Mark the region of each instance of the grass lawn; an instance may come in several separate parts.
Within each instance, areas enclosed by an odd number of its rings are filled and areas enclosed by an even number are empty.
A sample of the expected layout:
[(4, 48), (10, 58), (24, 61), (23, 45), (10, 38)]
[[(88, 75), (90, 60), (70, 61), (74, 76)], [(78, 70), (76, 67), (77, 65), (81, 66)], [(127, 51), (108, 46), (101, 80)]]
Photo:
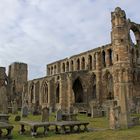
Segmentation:
[[(14, 120), (15, 116), (13, 115), (11, 115), (10, 120), (10, 124), (11, 122), (14, 126), (13, 133), (13, 139), (16, 140), (31, 140), (35, 139), (40, 140), (140, 140), (140, 126), (136, 126), (128, 129), (120, 130), (109, 130), (105, 128), (108, 128), (108, 122), (106, 118), (105, 117), (99, 118), (92, 118), (85, 116), (87, 115), (80, 115), (82, 114), (78, 115), (78, 120), (82, 120), (87, 121), (91, 124), (89, 124), (89, 128), (96, 128), (100, 129), (95, 131), (82, 133), (76, 134), (66, 134), (64, 135), (56, 134), (53, 132), (48, 132), (50, 133), (46, 136), (40, 135), (40, 136), (36, 138), (32, 138), (29, 132), (25, 135), (20, 135), (18, 132), (20, 128), (17, 121), (16, 123)], [(23, 120), (41, 120), (41, 116), (37, 116), (29, 115), (28, 117)], [(50, 119), (50, 121), (54, 120), (54, 115), (52, 115)], [(39, 130), (41, 133), (41, 128)], [(29, 130), (29, 129), (30, 128), (26, 129)]]

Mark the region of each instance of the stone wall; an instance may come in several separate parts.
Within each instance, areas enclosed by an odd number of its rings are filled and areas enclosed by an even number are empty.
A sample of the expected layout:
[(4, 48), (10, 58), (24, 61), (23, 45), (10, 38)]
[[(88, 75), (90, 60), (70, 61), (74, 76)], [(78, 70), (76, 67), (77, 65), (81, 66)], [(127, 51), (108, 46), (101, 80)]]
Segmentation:
[[(139, 97), (140, 95), (140, 60), (140, 25), (130, 21), (130, 19), (127, 19), (125, 12), (118, 7), (111, 14), (112, 29), (111, 32), (111, 43), (76, 55), (52, 63), (47, 65), (47, 76), (37, 79), (28, 81), (28, 87), (25, 94), (30, 106), (38, 101), (40, 106), (44, 106), (45, 105), (54, 109), (60, 108), (65, 111), (72, 106), (80, 106), (84, 109), (88, 109), (90, 100), (96, 100), (101, 105), (105, 103), (105, 101), (114, 99), (119, 101), (118, 105), (121, 106), (121, 117), (123, 118), (121, 124), (122, 127), (127, 127), (128, 125), (129, 117), (127, 116), (128, 112), (128, 101), (135, 97)], [(136, 45), (132, 40), (130, 34), (130, 30), (132, 30), (136, 38)]]

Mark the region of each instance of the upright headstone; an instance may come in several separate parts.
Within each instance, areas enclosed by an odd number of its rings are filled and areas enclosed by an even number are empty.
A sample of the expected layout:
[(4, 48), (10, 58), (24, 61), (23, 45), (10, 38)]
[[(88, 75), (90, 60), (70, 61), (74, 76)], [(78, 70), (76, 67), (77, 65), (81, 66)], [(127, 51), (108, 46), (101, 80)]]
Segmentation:
[(12, 114), (17, 114), (18, 112), (18, 105), (16, 100), (15, 99), (12, 103)]
[(22, 111), (22, 115), (21, 113), (22, 117), (27, 117), (29, 113), (28, 107), (27, 106), (23, 106)]
[(120, 105), (119, 107), (116, 103), (118, 102), (116, 101), (115, 100), (112, 106), (110, 106), (109, 115), (109, 125), (110, 129), (116, 129), (120, 128)]
[(74, 111), (73, 112), (74, 114), (78, 114), (79, 113), (79, 109), (76, 107), (74, 107)]
[(58, 111), (57, 109), (56, 116), (56, 121), (62, 121), (62, 110), (60, 108)]
[(33, 103), (32, 110), (32, 114), (35, 115), (40, 115), (41, 113), (41, 107), (37, 101), (34, 105)]
[(42, 109), (42, 122), (48, 122), (49, 120), (49, 108), (45, 107)]
[(102, 111), (100, 107), (99, 108), (99, 103), (95, 100), (93, 100), (89, 102), (89, 103), (91, 114), (92, 119), (94, 117), (101, 117), (102, 115)]
[(115, 113), (113, 107), (110, 107), (109, 116), (109, 125), (110, 129), (115, 129)]
[(70, 108), (69, 106), (68, 112), (69, 114), (73, 114), (74, 112), (74, 107), (72, 105)]
[(49, 107), (49, 115), (51, 115), (52, 111), (52, 107)]

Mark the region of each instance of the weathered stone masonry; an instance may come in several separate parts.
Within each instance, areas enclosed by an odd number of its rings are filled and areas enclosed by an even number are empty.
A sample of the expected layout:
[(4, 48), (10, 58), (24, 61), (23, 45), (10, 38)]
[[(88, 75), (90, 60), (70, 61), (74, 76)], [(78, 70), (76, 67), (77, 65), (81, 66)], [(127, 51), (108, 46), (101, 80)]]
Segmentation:
[[(125, 127), (128, 123), (129, 119), (128, 114), (129, 110), (128, 107), (136, 98), (140, 96), (140, 24), (135, 23), (130, 20), (126, 18), (125, 12), (118, 7), (111, 14), (111, 21), (112, 25), (111, 38), (111, 43), (79, 54), (52, 63), (47, 65), (46, 71), (47, 75), (41, 78), (28, 81), (24, 86), (23, 97), (28, 103), (30, 108), (34, 106), (46, 106), (50, 107), (54, 110), (60, 108), (66, 111), (72, 106), (75, 106), (81, 109), (85, 108), (86, 110), (89, 106), (89, 101), (95, 100), (101, 105), (105, 103), (105, 101), (114, 99), (119, 101), (118, 102), (121, 107), (121, 117), (123, 118), (121, 124)], [(130, 30), (135, 34), (136, 44), (132, 41), (130, 34)]]
[[(92, 100), (97, 100), (101, 104), (108, 100), (115, 99), (119, 100), (119, 104), (122, 106), (121, 113), (123, 118), (124, 126), (128, 120), (127, 119), (127, 102), (139, 96), (140, 96), (140, 25), (130, 21), (130, 19), (127, 19), (124, 11), (117, 7), (114, 12), (111, 13), (112, 30), (111, 33), (111, 43), (86, 52), (81, 53), (68, 58), (63, 59), (47, 65), (47, 76), (29, 81), (27, 83), (24, 87), (24, 97), (28, 102), (30, 107), (36, 104), (41, 106), (45, 106), (52, 107), (55, 111), (58, 107), (66, 111), (72, 106), (87, 108), (89, 107), (89, 102)], [(136, 44), (133, 43), (130, 36), (130, 30), (132, 30), (136, 38)]]

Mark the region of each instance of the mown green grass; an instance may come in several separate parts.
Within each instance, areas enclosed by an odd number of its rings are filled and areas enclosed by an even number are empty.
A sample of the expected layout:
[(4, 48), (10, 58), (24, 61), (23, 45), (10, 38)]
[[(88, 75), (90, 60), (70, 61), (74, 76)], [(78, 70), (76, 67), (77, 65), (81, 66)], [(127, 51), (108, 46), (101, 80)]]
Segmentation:
[[(18, 133), (20, 129), (20, 126), (17, 121), (16, 123), (14, 120), (15, 116), (13, 115), (11, 115), (10, 120), (10, 124), (11, 122), (14, 126), (14, 129), (12, 135), (13, 133), (13, 139), (16, 140), (31, 140), (35, 139), (40, 140), (140, 140), (140, 126), (136, 126), (128, 129), (120, 130), (111, 130), (107, 129), (108, 127), (108, 121), (105, 117), (99, 118), (92, 118), (88, 117), (85, 115), (78, 115), (78, 120), (82, 120), (87, 121), (90, 123), (89, 126), (89, 128), (99, 128), (95, 131), (87, 132), (83, 133), (73, 134), (64, 134), (66, 135), (55, 134), (55, 133), (51, 131), (47, 136), (39, 135), (40, 136), (36, 138), (32, 138), (29, 132), (25, 135), (21, 135)], [(26, 118), (23, 119), (26, 120), (34, 120), (38, 121), (41, 120), (41, 116), (36, 116), (30, 115)], [(53, 121), (54, 119), (54, 114), (50, 117), (50, 121)], [(39, 132), (43, 131), (41, 130), (43, 129), (39, 129)], [(29, 131), (29, 128), (26, 129)]]

